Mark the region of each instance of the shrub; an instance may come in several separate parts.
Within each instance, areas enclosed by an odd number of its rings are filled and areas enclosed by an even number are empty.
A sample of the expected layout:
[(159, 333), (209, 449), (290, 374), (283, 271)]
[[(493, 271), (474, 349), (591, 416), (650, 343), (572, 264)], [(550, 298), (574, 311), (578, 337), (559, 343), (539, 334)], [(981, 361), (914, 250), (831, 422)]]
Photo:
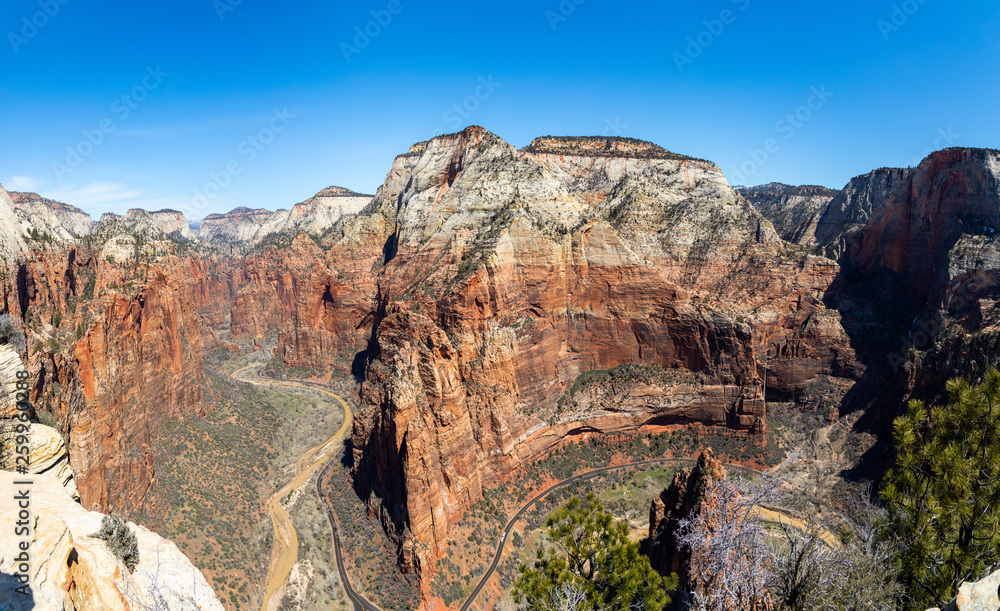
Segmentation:
[(677, 582), (675, 574), (669, 579), (661, 577), (651, 567), (648, 558), (640, 554), (639, 544), (630, 540), (628, 524), (613, 519), (591, 491), (583, 502), (575, 497), (548, 517), (546, 523), (549, 537), (563, 553), (550, 548), (547, 553), (540, 548), (533, 569), (521, 563), (513, 591), (514, 599), (529, 609), (548, 609), (568, 604), (579, 611), (602, 609), (617, 611), (640, 608), (649, 611), (660, 611), (671, 602), (668, 593), (676, 588)]
[(11, 316), (8, 312), (0, 316), (0, 344), (7, 344), (12, 346), (19, 352), (23, 351), (26, 345), (25, 335), (19, 321)]
[(134, 572), (139, 560), (139, 554), (136, 537), (123, 518), (119, 516), (104, 516), (100, 531), (90, 536), (103, 540), (112, 553), (123, 562), (130, 572)]

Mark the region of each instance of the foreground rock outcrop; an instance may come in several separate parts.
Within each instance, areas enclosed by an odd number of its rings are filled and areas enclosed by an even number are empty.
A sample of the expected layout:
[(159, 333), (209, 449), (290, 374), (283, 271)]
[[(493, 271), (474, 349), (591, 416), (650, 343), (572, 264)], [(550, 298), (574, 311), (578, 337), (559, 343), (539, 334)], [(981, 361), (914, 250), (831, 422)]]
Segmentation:
[[(14, 492), (23, 493), (29, 500), (27, 531), (20, 535), (12, 528), (4, 528), (0, 539), (0, 608), (13, 610), (46, 609), (129, 611), (157, 608), (219, 610), (223, 608), (202, 574), (175, 545), (140, 526), (128, 523), (138, 540), (139, 563), (131, 574), (122, 561), (113, 554), (104, 541), (91, 536), (100, 529), (104, 514), (87, 511), (72, 499), (59, 480), (49, 475), (22, 476), (0, 470), (0, 488), (9, 493), (0, 498), (0, 512), (8, 516), (17, 516), (20, 510)], [(23, 585), (19, 573), (28, 583), (27, 596), (17, 590)], [(22, 543), (27, 545), (26, 557), (21, 557)]]
[(682, 469), (676, 473), (670, 486), (652, 501), (649, 516), (648, 551), (651, 567), (666, 577), (675, 573), (685, 578), (687, 568), (690, 564), (690, 551), (679, 545), (678, 540), (680, 524), (682, 520), (693, 518), (695, 513), (700, 510), (706, 488), (711, 481), (720, 481), (726, 477), (725, 467), (714, 457), (710, 449), (700, 454), (697, 466)]
[(934, 608), (927, 611), (996, 611), (1000, 606), (1000, 570), (976, 582), (966, 582), (960, 585), (957, 598), (941, 609)]

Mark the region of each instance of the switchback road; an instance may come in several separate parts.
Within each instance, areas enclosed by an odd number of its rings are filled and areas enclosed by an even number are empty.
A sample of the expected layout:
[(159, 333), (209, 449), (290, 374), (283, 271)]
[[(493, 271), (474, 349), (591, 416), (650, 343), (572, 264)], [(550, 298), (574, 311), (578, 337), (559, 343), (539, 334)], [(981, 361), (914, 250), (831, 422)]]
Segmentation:
[[(509, 521), (502, 532), (493, 561), (463, 605), (460, 611), (468, 611), (499, 565), (507, 539), (514, 526), (536, 502), (555, 491), (575, 483), (595, 478), (613, 471), (637, 467), (671, 464), (693, 465), (697, 463), (696, 459), (672, 458), (668, 459), (654, 459), (601, 468), (576, 475), (556, 483), (537, 495), (525, 504)], [(799, 521), (774, 511), (763, 510), (761, 517), (767, 521), (780, 521), (798, 528), (806, 526)], [(739, 471), (745, 474), (754, 475), (764, 475), (764, 473), (750, 468), (735, 465), (725, 464), (727, 471)]]

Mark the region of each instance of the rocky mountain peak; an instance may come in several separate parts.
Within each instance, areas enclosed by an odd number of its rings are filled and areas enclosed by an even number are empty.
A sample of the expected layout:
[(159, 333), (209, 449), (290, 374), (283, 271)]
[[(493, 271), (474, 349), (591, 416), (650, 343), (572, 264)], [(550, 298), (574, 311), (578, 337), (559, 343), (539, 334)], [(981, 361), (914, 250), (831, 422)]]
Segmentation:
[(359, 193), (349, 189), (336, 186), (331, 186), (322, 190), (316, 194), (315, 198), (350, 197), (364, 197), (371, 198), (372, 196)]

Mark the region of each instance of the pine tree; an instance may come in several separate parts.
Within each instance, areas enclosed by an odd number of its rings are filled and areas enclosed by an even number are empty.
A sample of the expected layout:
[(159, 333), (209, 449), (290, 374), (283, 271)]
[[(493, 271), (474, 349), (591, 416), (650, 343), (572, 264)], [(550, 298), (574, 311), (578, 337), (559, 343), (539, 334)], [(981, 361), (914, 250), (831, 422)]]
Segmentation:
[(556, 546), (544, 552), (540, 549), (533, 569), (521, 564), (519, 577), (514, 586), (515, 600), (531, 609), (548, 609), (554, 604), (560, 608), (572, 600), (572, 608), (581, 611), (596, 609), (622, 611), (639, 608), (649, 611), (661, 611), (670, 601), (667, 591), (676, 588), (676, 575), (666, 580), (650, 567), (648, 558), (640, 554), (638, 543), (628, 540), (628, 524), (617, 520), (605, 510), (593, 493), (589, 493), (585, 501), (575, 497), (553, 513), (546, 521), (549, 538)]
[(882, 497), (888, 506), (893, 528), (902, 545), (900, 560), (901, 577), (915, 609), (924, 609), (952, 598), (961, 582), (976, 578), (1000, 558), (1000, 374), (994, 368), (986, 374), (981, 385), (973, 385), (965, 380), (952, 380), (947, 385), (947, 403), (929, 408), (921, 401), (911, 401), (907, 413), (894, 422), (894, 440), (897, 454), (894, 466), (887, 474), (882, 490)]

